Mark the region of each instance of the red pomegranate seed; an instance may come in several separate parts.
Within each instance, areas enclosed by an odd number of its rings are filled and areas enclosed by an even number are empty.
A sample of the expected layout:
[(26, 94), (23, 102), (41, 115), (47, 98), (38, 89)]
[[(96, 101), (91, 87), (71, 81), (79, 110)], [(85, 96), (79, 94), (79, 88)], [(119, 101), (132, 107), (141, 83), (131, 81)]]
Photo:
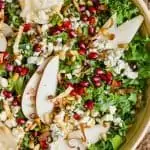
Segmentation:
[(95, 70), (95, 74), (98, 76), (102, 75), (103, 73), (104, 75), (104, 71), (100, 68), (98, 68)]
[(30, 29), (31, 31), (32, 25), (31, 23), (27, 23), (25, 24), (24, 24), (23, 28), (24, 26), (23, 31), (24, 32), (28, 32)]
[(101, 86), (101, 82), (99, 81), (100, 82), (96, 82), (93, 84), (97, 87), (100, 87)]
[(41, 52), (42, 46), (41, 44), (35, 44), (33, 48), (35, 50), (33, 51), (40, 52)]
[(12, 102), (12, 106), (19, 106), (19, 104), (18, 100), (13, 100)]
[(71, 21), (68, 20), (68, 21), (63, 22), (63, 23), (62, 27), (66, 30), (67, 29), (71, 29), (72, 27)]
[(61, 27), (55, 26), (57, 27), (53, 27), (49, 29), (49, 34), (52, 35), (56, 35), (61, 33), (63, 28)]
[(91, 52), (88, 54), (88, 58), (91, 59), (97, 59), (98, 57), (98, 53), (96, 52)]
[(9, 58), (9, 53), (7, 51), (2, 54), (4, 54), (3, 59), (5, 60)]
[(96, 32), (96, 30), (94, 26), (89, 26), (88, 31), (89, 35), (94, 36)]
[(78, 43), (80, 49), (86, 49), (86, 43), (85, 45), (84, 41), (79, 41), (79, 45)]
[(79, 49), (78, 52), (80, 55), (86, 55), (86, 49)]
[(12, 72), (14, 70), (14, 66), (11, 64), (6, 64), (6, 69), (8, 72)]
[(0, 10), (3, 9), (4, 9), (5, 5), (5, 4), (4, 0), (1, 0), (0, 3)]
[(78, 95), (75, 90), (72, 90), (70, 94), (72, 96), (77, 96)]
[(103, 74), (99, 75), (101, 79), (101, 80), (106, 81), (107, 79), (107, 78), (106, 74)]
[(87, 81), (81, 81), (80, 84), (82, 87), (88, 87), (89, 86), (89, 82)]
[(96, 76), (92, 77), (92, 80), (94, 83), (99, 82), (101, 81), (100, 77)]
[(25, 119), (21, 118), (17, 118), (17, 120), (16, 120), (19, 125), (21, 125), (25, 124)]
[(13, 96), (12, 93), (12, 92), (5, 90), (3, 92), (4, 97), (7, 98), (11, 98)]
[(47, 150), (48, 148), (48, 144), (46, 140), (42, 140), (41, 142), (40, 140), (40, 145), (42, 149), (43, 150)]
[(86, 10), (86, 6), (84, 5), (79, 5), (80, 11), (80, 12), (84, 12)]
[(74, 119), (76, 120), (80, 120), (81, 118), (82, 117), (78, 114), (76, 112), (73, 116)]
[(92, 110), (94, 107), (94, 102), (91, 100), (89, 100), (85, 102), (84, 107), (89, 110)]
[(90, 16), (88, 19), (90, 25), (94, 25), (96, 22), (96, 18), (94, 16)]
[(109, 86), (110, 85), (112, 84), (113, 76), (111, 72), (107, 72), (106, 75), (106, 82)]
[(96, 8), (92, 6), (91, 5), (88, 9), (91, 14), (96, 14)]
[(28, 68), (24, 67), (22, 68), (21, 69), (21, 70), (19, 74), (22, 76), (26, 76), (28, 74), (29, 70)]
[(81, 16), (81, 20), (85, 22), (88, 21), (88, 16), (85, 14), (84, 14)]
[(19, 73), (21, 72), (22, 68), (21, 66), (15, 66), (14, 68), (14, 72)]
[(69, 30), (68, 33), (70, 37), (70, 38), (74, 38), (78, 36), (77, 35), (75, 31), (73, 30)]
[(75, 89), (75, 91), (78, 95), (82, 96), (85, 92), (85, 89), (80, 87), (79, 87)]

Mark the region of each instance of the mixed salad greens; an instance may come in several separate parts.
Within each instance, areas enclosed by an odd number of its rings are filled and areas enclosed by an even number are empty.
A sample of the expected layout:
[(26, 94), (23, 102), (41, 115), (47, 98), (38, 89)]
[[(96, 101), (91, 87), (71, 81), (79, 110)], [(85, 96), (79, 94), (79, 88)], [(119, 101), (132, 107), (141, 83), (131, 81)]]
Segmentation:
[[(45, 150), (49, 149), (54, 150), (86, 150), (117, 150), (125, 142), (128, 129), (136, 122), (136, 114), (145, 104), (143, 97), (143, 93), (145, 89), (147, 80), (150, 76), (150, 51), (147, 50), (150, 48), (150, 37), (143, 37), (138, 31), (133, 39), (124, 43), (120, 43), (116, 46), (115, 35), (122, 39), (116, 33), (126, 21), (142, 20), (138, 8), (133, 4), (131, 0), (71, 0), (57, 1), (61, 6), (61, 10), (49, 9), (43, 4), (41, 10), (29, 8), (29, 0), (5, 0), (5, 3), (0, 0), (1, 14), (4, 15), (1, 24), (7, 24), (12, 31), (6, 36), (7, 42), (7, 49), (0, 52), (0, 121), (10, 128), (17, 144), (17, 149), (22, 150)], [(49, 94), (44, 105), (44, 94), (48, 88)], [(48, 109), (52, 113), (39, 116)], [(57, 73), (57, 78), (53, 75)]]

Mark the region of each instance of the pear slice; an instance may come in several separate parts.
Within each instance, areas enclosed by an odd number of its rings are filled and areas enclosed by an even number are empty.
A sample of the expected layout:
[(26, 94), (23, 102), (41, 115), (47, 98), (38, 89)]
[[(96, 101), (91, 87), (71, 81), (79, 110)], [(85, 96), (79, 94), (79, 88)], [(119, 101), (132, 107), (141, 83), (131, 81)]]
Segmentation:
[(118, 27), (117, 40), (117, 42), (118, 44), (123, 43), (127, 44), (130, 43), (133, 38), (139, 29), (142, 24), (144, 19), (143, 16), (139, 15), (140, 16), (135, 17), (132, 19), (128, 21), (127, 21)]
[[(110, 127), (109, 125), (105, 127), (101, 125), (96, 125), (93, 127), (89, 128), (85, 128), (84, 131), (86, 138), (86, 143), (94, 144), (94, 143), (98, 142), (100, 138), (102, 135), (107, 133)], [(71, 133), (68, 135), (68, 139), (82, 139), (83, 137), (83, 132), (82, 134), (81, 130), (76, 130), (78, 131), (75, 131)]]
[(32, 114), (36, 114), (36, 105), (35, 107), (36, 102), (35, 101), (36, 93), (38, 86), (39, 85), (42, 74), (42, 73), (44, 70), (44, 69), (46, 66), (50, 58), (47, 58), (38, 68), (31, 78), (28, 82), (25, 88), (22, 99), (22, 110), (26, 118), (31, 119), (32, 119)]
[(16, 150), (17, 148), (17, 140), (15, 138), (12, 134), (9, 128), (5, 126), (1, 121), (0, 123), (0, 148), (1, 150), (12, 149)]
[(42, 77), (37, 91), (36, 100), (36, 107), (37, 113), (43, 123), (48, 123), (48, 122), (46, 118), (48, 118), (50, 113), (52, 112), (54, 105), (53, 103), (48, 101), (48, 96), (53, 95), (51, 96), (55, 96), (56, 92), (57, 84), (57, 76), (59, 68), (59, 56), (54, 56), (47, 65), (45, 69)]
[(109, 18), (107, 22), (104, 24), (102, 28), (108, 29), (109, 32), (114, 33), (115, 31), (116, 28), (117, 30), (117, 14), (116, 13), (112, 15), (111, 18)]
[(7, 41), (5, 37), (1, 32), (0, 35), (0, 52), (5, 52), (7, 47)]

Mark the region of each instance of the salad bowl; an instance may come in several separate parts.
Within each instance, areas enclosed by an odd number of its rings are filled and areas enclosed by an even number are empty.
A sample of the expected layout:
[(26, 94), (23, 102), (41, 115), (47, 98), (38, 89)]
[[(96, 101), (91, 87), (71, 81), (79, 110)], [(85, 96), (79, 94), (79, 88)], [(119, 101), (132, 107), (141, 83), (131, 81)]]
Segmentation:
[(58, 0), (6, 0), (6, 2), (0, 0), (0, 150), (6, 150), (11, 148), (13, 150), (95, 150), (135, 150), (148, 130), (150, 123), (150, 50), (150, 13), (143, 0), (125, 0), (121, 2), (120, 0)]
[[(150, 126), (150, 82), (148, 79), (147, 89), (146, 87), (145, 93), (145, 97), (144, 97), (146, 104), (144, 108), (138, 113), (137, 120), (136, 124), (130, 129), (127, 136), (127, 140), (123, 146), (122, 147), (123, 150), (135, 150), (136, 148), (144, 137), (146, 133), (147, 133)], [(141, 29), (141, 33), (145, 36), (146, 35), (150, 35), (150, 11), (148, 10), (146, 5), (144, 1), (142, 0), (133, 0), (133, 1), (138, 7), (143, 15), (145, 19), (144, 25), (143, 25)]]

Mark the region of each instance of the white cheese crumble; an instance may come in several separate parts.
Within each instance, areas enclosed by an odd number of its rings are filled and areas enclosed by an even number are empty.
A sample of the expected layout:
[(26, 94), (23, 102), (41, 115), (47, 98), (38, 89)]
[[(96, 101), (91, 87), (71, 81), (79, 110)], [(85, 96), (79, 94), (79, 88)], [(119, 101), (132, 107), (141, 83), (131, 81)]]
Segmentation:
[(2, 121), (6, 121), (7, 117), (7, 113), (4, 111), (3, 110), (0, 114), (0, 120)]
[(0, 85), (3, 89), (4, 88), (8, 87), (8, 80), (6, 78), (0, 77)]
[(7, 120), (6, 119), (5, 124), (10, 128), (12, 128), (17, 126), (17, 122), (16, 122), (15, 118), (11, 118)]
[(110, 114), (114, 115), (115, 114), (117, 109), (116, 108), (115, 106), (109, 106), (109, 110)]
[(20, 139), (22, 139), (24, 137), (25, 133), (22, 127), (17, 127), (12, 129), (12, 135), (17, 139), (15, 140), (20, 141)]

